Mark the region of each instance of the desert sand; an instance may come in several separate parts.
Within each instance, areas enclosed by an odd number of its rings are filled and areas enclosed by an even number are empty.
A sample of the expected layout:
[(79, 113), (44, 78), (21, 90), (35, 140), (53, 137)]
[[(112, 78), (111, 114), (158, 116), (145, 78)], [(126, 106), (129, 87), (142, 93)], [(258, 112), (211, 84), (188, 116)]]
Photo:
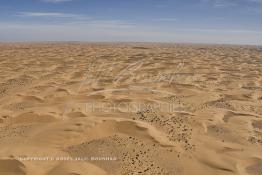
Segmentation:
[(250, 46), (168, 44), (120, 43), (116, 44), (102, 43), (80, 43), (26, 43), (0, 44), (0, 175), (129, 175), (133, 174), (160, 175), (262, 175), (262, 47)]

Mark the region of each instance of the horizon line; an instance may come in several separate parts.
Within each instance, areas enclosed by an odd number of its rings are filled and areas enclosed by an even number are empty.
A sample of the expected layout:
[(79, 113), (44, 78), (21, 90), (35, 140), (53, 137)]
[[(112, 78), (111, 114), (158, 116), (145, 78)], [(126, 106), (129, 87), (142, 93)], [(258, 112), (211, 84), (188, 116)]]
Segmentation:
[(208, 45), (233, 46), (249, 46), (262, 47), (262, 44), (249, 44), (231, 43), (217, 43), (199, 42), (175, 42), (155, 41), (80, 41), (74, 40), (62, 41), (56, 40), (58, 41), (46, 41), (42, 40), (42, 41), (29, 40), (27, 41), (0, 41), (0, 44), (28, 44), (32, 43), (37, 44), (49, 44), (47, 43), (53, 44), (51, 43), (57, 44), (62, 43), (60, 44), (67, 43), (76, 43), (89, 44), (87, 43), (93, 44), (97, 44), (95, 43), (102, 44), (100, 43), (109, 44), (119, 44), (123, 43), (128, 44), (137, 44), (135, 43), (144, 44), (168, 44), (187, 45)]

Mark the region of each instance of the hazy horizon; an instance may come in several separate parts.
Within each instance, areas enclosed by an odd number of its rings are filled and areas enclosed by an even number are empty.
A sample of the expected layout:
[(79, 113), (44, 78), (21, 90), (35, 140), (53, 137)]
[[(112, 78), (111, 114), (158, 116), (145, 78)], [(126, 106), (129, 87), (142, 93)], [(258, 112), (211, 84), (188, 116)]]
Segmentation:
[(68, 42), (72, 41), (83, 42), (150, 42), (173, 43), (225, 44), (250, 45), (262, 45), (262, 23), (260, 22), (262, 15), (262, 0), (188, 0), (184, 1), (168, 0), (159, 1), (155, 0), (135, 0), (131, 1), (123, 0), (113, 0), (109, 2), (102, 0), (93, 1), (77, 0), (28, 0), (21, 4), (18, 0), (0, 1), (0, 42)]

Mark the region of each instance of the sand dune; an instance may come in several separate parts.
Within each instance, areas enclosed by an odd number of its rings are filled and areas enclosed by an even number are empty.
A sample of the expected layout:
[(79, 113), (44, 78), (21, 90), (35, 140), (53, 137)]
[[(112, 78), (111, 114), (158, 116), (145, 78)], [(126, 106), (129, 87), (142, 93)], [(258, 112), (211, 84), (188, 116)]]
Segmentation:
[(22, 163), (16, 160), (13, 160), (9, 159), (11, 160), (5, 159), (7, 160), (0, 160), (0, 170), (1, 174), (12, 175), (24, 175), (26, 174), (25, 169), (25, 165)]
[(105, 171), (100, 168), (88, 163), (62, 163), (55, 167), (50, 171), (46, 174), (49, 175), (62, 175), (66, 174), (75, 175), (79, 175), (85, 172), (85, 174), (90, 175), (107, 175), (107, 173)]
[(262, 70), (262, 55), (261, 48), (253, 46), (193, 45), (127, 43), (120, 44), (85, 43), (45, 43), (39, 44), (0, 44), (0, 175), (129, 175), (133, 174), (186, 175), (212, 174), (217, 175), (262, 175)]

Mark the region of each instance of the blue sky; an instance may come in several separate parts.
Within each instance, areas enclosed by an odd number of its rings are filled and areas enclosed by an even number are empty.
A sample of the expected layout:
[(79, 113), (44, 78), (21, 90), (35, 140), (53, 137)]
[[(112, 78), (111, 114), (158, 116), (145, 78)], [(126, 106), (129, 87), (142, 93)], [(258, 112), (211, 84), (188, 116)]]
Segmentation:
[(7, 0), (9, 1), (0, 0), (0, 41), (133, 41), (164, 42), (207, 43), (248, 44), (262, 45), (262, 0)]

